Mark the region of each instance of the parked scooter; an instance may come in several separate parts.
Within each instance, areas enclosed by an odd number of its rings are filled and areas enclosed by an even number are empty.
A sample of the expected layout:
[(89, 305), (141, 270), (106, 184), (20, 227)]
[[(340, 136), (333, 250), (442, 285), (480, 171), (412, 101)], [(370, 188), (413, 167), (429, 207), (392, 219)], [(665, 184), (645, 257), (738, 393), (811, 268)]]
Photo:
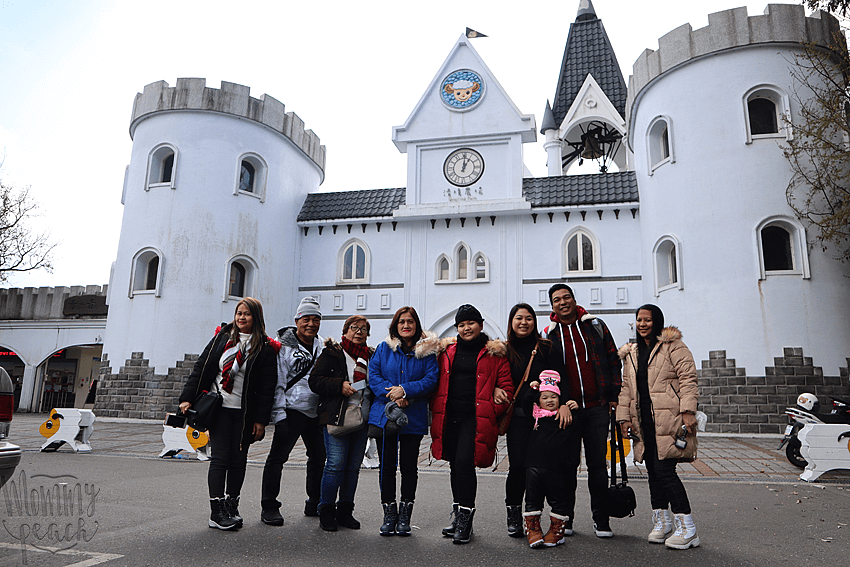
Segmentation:
[(800, 468), (805, 468), (809, 463), (802, 457), (800, 449), (802, 445), (797, 436), (798, 432), (807, 424), (850, 424), (850, 399), (830, 396), (833, 407), (829, 413), (821, 413), (820, 403), (815, 395), (808, 393), (803, 393), (798, 397), (796, 407), (787, 407), (785, 412), (789, 417), (789, 423), (786, 428), (784, 437), (778, 448), (779, 451), (787, 444), (786, 455), (790, 463)]

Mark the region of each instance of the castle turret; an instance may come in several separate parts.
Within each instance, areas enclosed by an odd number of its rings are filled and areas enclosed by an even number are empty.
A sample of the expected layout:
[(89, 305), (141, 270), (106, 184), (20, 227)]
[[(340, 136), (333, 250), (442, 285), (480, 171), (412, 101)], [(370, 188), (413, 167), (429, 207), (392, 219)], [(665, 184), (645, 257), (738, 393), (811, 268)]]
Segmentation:
[[(162, 81), (147, 85), (134, 101), (130, 130), (133, 146), (122, 197), (124, 212), (117, 257), (112, 270), (104, 351), (113, 377), (124, 372), (122, 365), (151, 367), (143, 381), (162, 380), (163, 398), (115, 400), (99, 389), (99, 409), (107, 415), (130, 415), (167, 409), (169, 388), (179, 387), (165, 376), (167, 370), (181, 364), (187, 353), (200, 353), (219, 323), (231, 320), (240, 297), (255, 296), (263, 303), (269, 332), (291, 318), (298, 278), (291, 266), (297, 265), (300, 252), (296, 217), (306, 195), (322, 184), (326, 151), (317, 138), (294, 113), (287, 113), (283, 104), (270, 96), (249, 97), (249, 87), (223, 81), (220, 89), (206, 87), (204, 79), (178, 79), (175, 88)], [(150, 394), (149, 386), (139, 396)]]
[(633, 150), (640, 197), (642, 267), (645, 299), (658, 304), (675, 324), (688, 325), (685, 340), (695, 354), (721, 349), (754, 374), (773, 365), (785, 347), (800, 348), (829, 374), (845, 366), (850, 335), (846, 314), (835, 307), (850, 304), (849, 268), (810, 243), (806, 226), (796, 218), (785, 197), (792, 171), (781, 149), (802, 117), (799, 96), (807, 96), (791, 75), (792, 66), (806, 44), (827, 46), (840, 31), (837, 20), (823, 12), (807, 17), (801, 5), (768, 5), (763, 15), (748, 16), (746, 7), (709, 14), (709, 26), (694, 30), (686, 23), (660, 38), (658, 50), (646, 50), (634, 64), (626, 110), (629, 123), (628, 140)]

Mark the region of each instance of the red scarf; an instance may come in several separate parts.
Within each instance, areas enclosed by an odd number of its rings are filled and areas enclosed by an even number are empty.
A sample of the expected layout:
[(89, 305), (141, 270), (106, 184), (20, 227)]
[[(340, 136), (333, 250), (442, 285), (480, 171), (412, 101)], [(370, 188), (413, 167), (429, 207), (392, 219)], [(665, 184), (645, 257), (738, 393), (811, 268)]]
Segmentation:
[(222, 357), (222, 388), (228, 393), (232, 393), (233, 387), (233, 381), (239, 370), (242, 366), (247, 353), (250, 351), (250, 340), (243, 345), (238, 341), (229, 340), (226, 344)]
[[(368, 362), (371, 357), (371, 352), (367, 344), (359, 345), (354, 343), (345, 337), (343, 336), (341, 341), (341, 345), (344, 351), (354, 360), (362, 359)], [(354, 372), (353, 381), (356, 382), (360, 381), (366, 378), (365, 368), (360, 369), (360, 365), (356, 365)]]

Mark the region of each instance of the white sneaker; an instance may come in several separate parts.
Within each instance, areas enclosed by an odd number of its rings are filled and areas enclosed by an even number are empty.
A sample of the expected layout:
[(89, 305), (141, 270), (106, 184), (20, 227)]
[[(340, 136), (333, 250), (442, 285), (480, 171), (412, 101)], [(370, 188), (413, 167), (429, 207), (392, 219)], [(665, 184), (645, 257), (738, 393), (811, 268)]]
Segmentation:
[(601, 538), (612, 538), (614, 534), (610, 526), (608, 518), (597, 520), (593, 525), (596, 537)]
[(664, 543), (668, 536), (673, 530), (673, 521), (671, 513), (668, 509), (653, 509), (653, 528), (648, 537), (648, 541), (651, 543)]
[(691, 514), (676, 514), (674, 518), (676, 529), (673, 535), (666, 539), (665, 544), (668, 548), (685, 550), (691, 547), (697, 547), (701, 544), (696, 531), (695, 525)]

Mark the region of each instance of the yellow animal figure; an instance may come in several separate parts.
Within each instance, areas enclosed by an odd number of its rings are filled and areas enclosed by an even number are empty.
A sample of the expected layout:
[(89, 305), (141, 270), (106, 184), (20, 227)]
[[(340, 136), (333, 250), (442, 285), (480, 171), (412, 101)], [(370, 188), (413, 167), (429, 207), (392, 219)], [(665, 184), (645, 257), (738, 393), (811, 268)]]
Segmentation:
[(196, 454), (199, 460), (204, 461), (209, 459), (209, 433), (198, 431), (187, 424), (186, 417), (182, 415), (168, 414), (163, 424), (163, 430), (162, 439), (165, 447), (158, 456), (162, 458), (176, 457), (182, 451)]
[(92, 450), (89, 440), (93, 431), (93, 426), (95, 419), (94, 413), (90, 410), (71, 408), (53, 408), (49, 413), (49, 418), (39, 428), (39, 433), (48, 440), (41, 447), (42, 452), (52, 452), (57, 450), (66, 443), (76, 452), (88, 452)]

